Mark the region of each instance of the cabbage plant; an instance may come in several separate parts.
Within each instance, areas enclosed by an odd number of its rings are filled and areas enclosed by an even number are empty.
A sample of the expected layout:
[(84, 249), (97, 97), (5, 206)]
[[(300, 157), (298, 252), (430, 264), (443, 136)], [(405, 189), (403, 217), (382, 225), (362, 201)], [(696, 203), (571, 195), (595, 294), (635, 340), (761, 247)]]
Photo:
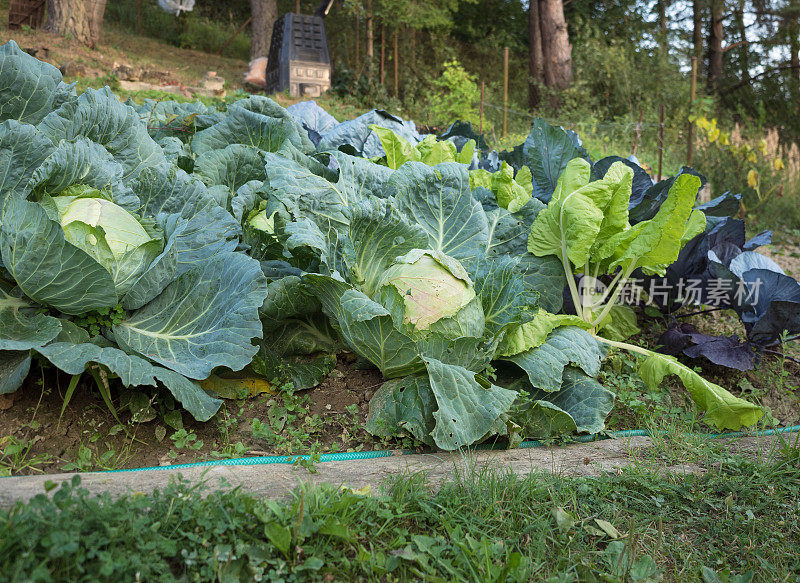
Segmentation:
[[(567, 326), (547, 340), (548, 358), (518, 364), (501, 353), (507, 335), (543, 310), (560, 310), (565, 278), (555, 257), (538, 258), (525, 252), (529, 229), (545, 205), (529, 198), (515, 214), (500, 206), (492, 190), (471, 190), (467, 166), (451, 162), (432, 166), (411, 160), (392, 172), (383, 167), (339, 152), (331, 154), (339, 170), (335, 178), (312, 173), (306, 162), (267, 154), (269, 191), (247, 224), (263, 236), (261, 248), (273, 253), (262, 258), (272, 271), (262, 314), (265, 332), (264, 348), (255, 359), (267, 358), (270, 351), (286, 359), (298, 353), (336, 352), (343, 347), (378, 368), (387, 380), (371, 399), (367, 429), (378, 436), (410, 435), (421, 442), (451, 450), (503, 434), (514, 444), (521, 436), (536, 438), (568, 433), (600, 431), (613, 404), (613, 394), (596, 382), (603, 353), (598, 343), (583, 329)], [(528, 379), (537, 375), (543, 380), (534, 387)]]
[(201, 180), (175, 167), (148, 133), (147, 124), (132, 107), (123, 104), (108, 90), (88, 90), (80, 96), (62, 82), (58, 70), (29, 56), (11, 42), (0, 48), (0, 208), (0, 362), (0, 394), (20, 389), (37, 355), (73, 377), (72, 389), (81, 374), (89, 371), (109, 404), (112, 380), (128, 387), (165, 386), (195, 419), (208, 420), (222, 403), (198, 383), (219, 370), (239, 370), (248, 365), (259, 348), (252, 342), (263, 335), (258, 310), (266, 296), (266, 280), (258, 262), (237, 249), (241, 227)]

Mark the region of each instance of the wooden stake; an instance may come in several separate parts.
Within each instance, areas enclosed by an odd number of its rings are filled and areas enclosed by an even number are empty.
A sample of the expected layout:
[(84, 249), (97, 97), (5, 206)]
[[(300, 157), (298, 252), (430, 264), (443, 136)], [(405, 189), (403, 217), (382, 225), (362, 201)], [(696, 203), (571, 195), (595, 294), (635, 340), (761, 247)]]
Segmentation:
[(631, 156), (635, 156), (636, 151), (640, 137), (642, 128), (642, 124), (644, 111), (641, 109), (638, 121), (635, 132), (633, 146), (632, 144)]
[(504, 47), (504, 82), (503, 86), (504, 90), (503, 99), (503, 138), (505, 139), (507, 132), (507, 119), (508, 97), (508, 88), (509, 66), (509, 47)]
[(137, 0), (137, 35), (140, 36), (142, 35), (142, 0)]
[(486, 84), (482, 80), (481, 84), (480, 103), (479, 113), (480, 111), (479, 134), (483, 134), (484, 110), (485, 85)]
[[(687, 165), (691, 166), (693, 161), (695, 142), (694, 137), (695, 129), (695, 125), (693, 121), (690, 120), (688, 130), (687, 153)], [(698, 61), (697, 57), (692, 57), (692, 70), (690, 94), (690, 114), (692, 109), (696, 98), (696, 89), (697, 77)]]
[(295, 12), (296, 14), (300, 14), (301, 12), (300, 0), (296, 0), (295, 3)]
[(664, 120), (665, 110), (663, 102), (660, 106), (659, 136), (658, 149), (658, 168), (657, 181), (662, 181), (663, 144), (664, 145), (663, 137), (664, 127)]
[(394, 34), (394, 54), (393, 58), (394, 70), (394, 95), (395, 99), (399, 99), (399, 76), (398, 53), (398, 31), (395, 27)]
[(216, 55), (221, 55), (222, 53), (235, 38), (250, 24), (252, 17), (248, 17), (244, 24), (243, 24), (236, 30), (232, 36), (225, 41), (222, 46), (217, 52)]

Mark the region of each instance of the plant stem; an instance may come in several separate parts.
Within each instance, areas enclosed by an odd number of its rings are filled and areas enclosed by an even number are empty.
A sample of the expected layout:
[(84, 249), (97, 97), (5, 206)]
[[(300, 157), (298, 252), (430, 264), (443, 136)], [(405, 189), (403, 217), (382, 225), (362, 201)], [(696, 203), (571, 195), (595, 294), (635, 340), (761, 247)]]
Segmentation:
[(568, 257), (564, 253), (562, 256), (562, 263), (567, 280), (568, 285), (577, 315), (584, 320), (582, 307), (580, 301), (580, 297), (575, 282), (575, 278), (572, 271)]
[(605, 306), (598, 317), (591, 323), (593, 328), (600, 324), (605, 318), (614, 306), (627, 281), (635, 268), (636, 262), (634, 261), (630, 264), (629, 268), (624, 271), (624, 275), (617, 283), (609, 301)]
[(614, 341), (601, 337), (595, 334), (591, 334), (597, 341), (622, 349), (641, 354), (646, 356), (650, 356), (654, 354), (653, 351), (634, 345), (626, 343)]

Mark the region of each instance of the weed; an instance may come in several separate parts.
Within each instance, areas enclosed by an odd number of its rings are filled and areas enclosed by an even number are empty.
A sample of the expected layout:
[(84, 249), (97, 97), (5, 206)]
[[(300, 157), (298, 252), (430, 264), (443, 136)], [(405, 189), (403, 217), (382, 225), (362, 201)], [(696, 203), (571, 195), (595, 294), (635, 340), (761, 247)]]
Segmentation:
[(27, 470), (39, 472), (44, 472), (39, 466), (52, 463), (51, 456), (42, 453), (31, 456), (31, 450), (34, 444), (34, 440), (19, 439), (13, 436), (0, 437), (0, 477), (15, 475)]

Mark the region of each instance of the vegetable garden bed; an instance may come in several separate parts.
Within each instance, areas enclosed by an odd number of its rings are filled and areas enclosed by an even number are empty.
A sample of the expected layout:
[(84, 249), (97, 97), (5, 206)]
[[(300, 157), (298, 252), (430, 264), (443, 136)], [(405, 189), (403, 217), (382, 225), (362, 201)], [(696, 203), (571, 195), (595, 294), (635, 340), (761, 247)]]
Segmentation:
[[(262, 95), (240, 99), (221, 110), (196, 103), (154, 102), (121, 104), (108, 88), (77, 94), (56, 69), (20, 51), (12, 41), (0, 49), (5, 90), (0, 93), (0, 254), (2, 258), (0, 314), (0, 391), (6, 411), (0, 414), (5, 466), (18, 473), (69, 454), (68, 469), (154, 465), (203, 456), (236, 457), (255, 451), (293, 454), (384, 446), (453, 450), (487, 441), (513, 447), (525, 439), (567, 440), (634, 420), (648, 422), (665, 414), (676, 423), (722, 430), (790, 422), (797, 410), (793, 369), (779, 354), (784, 340), (800, 331), (800, 285), (773, 261), (754, 250), (771, 240), (769, 231), (746, 240), (739, 195), (725, 194), (701, 206), (695, 203), (704, 178), (691, 168), (656, 183), (635, 160), (611, 157), (591, 162), (577, 135), (537, 119), (526, 142), (509, 151), (494, 152), (468, 124), (455, 123), (443, 136), (421, 136), (413, 124), (377, 109), (341, 124), (311, 101), (284, 108)], [(725, 335), (704, 324), (693, 328), (675, 316), (709, 305), (726, 310)], [(756, 386), (741, 373), (756, 370), (780, 382)], [(694, 405), (686, 407), (672, 389), (679, 387)], [(765, 410), (747, 394), (778, 405)], [(737, 370), (737, 379), (715, 367)]]

